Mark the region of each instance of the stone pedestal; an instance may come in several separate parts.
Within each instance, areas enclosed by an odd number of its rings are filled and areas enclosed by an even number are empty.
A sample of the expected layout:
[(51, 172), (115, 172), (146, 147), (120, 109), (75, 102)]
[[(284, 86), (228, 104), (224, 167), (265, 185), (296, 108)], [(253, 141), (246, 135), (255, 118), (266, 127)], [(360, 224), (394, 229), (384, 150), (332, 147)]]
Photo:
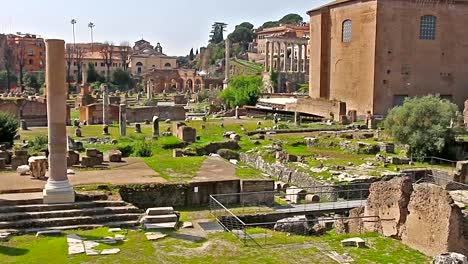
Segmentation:
[(45, 41), (46, 45), (46, 88), (47, 104), (49, 151), (49, 179), (43, 191), (43, 202), (47, 204), (64, 203), (73, 203), (75, 199), (74, 191), (68, 180), (67, 173), (67, 146), (66, 123), (66, 96), (65, 59), (65, 44), (63, 40), (56, 40), (50, 39)]
[(127, 122), (126, 115), (126, 105), (124, 104), (120, 104), (119, 109), (119, 133), (122, 137), (126, 136), (126, 126)]
[(153, 123), (153, 138), (158, 138), (159, 136), (159, 118), (158, 116), (154, 116), (152, 121)]

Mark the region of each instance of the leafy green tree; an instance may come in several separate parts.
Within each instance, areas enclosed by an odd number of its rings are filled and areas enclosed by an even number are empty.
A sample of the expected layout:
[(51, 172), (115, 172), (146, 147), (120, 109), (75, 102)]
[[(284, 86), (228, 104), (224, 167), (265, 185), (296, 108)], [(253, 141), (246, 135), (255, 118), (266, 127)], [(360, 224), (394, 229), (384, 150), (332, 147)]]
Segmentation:
[(235, 30), (229, 35), (229, 39), (233, 41), (233, 43), (239, 43), (241, 47), (241, 50), (244, 51), (248, 49), (248, 44), (253, 41), (254, 35), (253, 29), (253, 25), (247, 22), (245, 22), (241, 24), (236, 26)]
[(246, 105), (255, 105), (259, 97), (260, 90), (263, 84), (261, 76), (237, 76), (232, 79), (229, 83), (227, 88), (221, 92), (221, 97), (228, 106), (232, 108), (238, 106), (240, 107)]
[(240, 24), (236, 27), (242, 27), (247, 28), (251, 30), (253, 30), (254, 26), (254, 25), (249, 22), (244, 22)]
[(16, 82), (17, 81), (17, 77), (13, 74), (10, 72), (9, 74), (7, 70), (3, 70), (5, 71), (0, 71), (0, 89), (3, 88), (7, 89), (5, 90), (9, 90), (10, 87), (11, 89), (11, 84)]
[(19, 122), (17, 118), (14, 116), (6, 112), (0, 112), (0, 142), (2, 142), (13, 143), (15, 135), (17, 134), (19, 126)]
[(192, 61), (193, 61), (195, 57), (194, 53), (193, 48), (190, 50), (189, 56), (189, 60)]
[(38, 93), (40, 88), (41, 88), (41, 85), (38, 78), (35, 74), (31, 73), (26, 73), (23, 78), (23, 83), (28, 87), (34, 88), (36, 92), (37, 93)]
[(267, 21), (269, 22), (265, 22), (259, 29), (263, 29), (275, 27), (279, 26), (281, 24), (277, 21)]
[(129, 89), (133, 84), (133, 82), (129, 72), (119, 68), (112, 72), (112, 82), (113, 84), (118, 86), (121, 91), (124, 91)]
[(219, 60), (224, 59), (225, 55), (225, 48), (224, 43), (221, 43), (217, 44), (209, 44), (208, 47), (209, 51), (210, 49), (210, 53), (209, 64), (211, 65), (215, 65)]
[(208, 42), (216, 44), (223, 42), (224, 38), (224, 32), (226, 28), (227, 24), (220, 22), (215, 22), (212, 26), (212, 30), (210, 36), (210, 41)]
[(385, 127), (393, 137), (397, 143), (410, 145), (410, 154), (416, 159), (421, 160), (429, 156), (438, 156), (446, 154), (454, 140), (454, 134), (450, 126), (451, 121), (455, 116), (457, 109), (456, 105), (437, 96), (407, 98), (402, 106), (396, 107), (390, 111), (384, 123)]
[(102, 79), (98, 72), (96, 71), (95, 66), (93, 63), (89, 63), (88, 65), (87, 72), (87, 83), (92, 83), (100, 81)]
[(299, 24), (303, 22), (303, 17), (297, 14), (293, 14), (293, 13), (285, 16), (277, 22), (279, 22), (281, 24)]

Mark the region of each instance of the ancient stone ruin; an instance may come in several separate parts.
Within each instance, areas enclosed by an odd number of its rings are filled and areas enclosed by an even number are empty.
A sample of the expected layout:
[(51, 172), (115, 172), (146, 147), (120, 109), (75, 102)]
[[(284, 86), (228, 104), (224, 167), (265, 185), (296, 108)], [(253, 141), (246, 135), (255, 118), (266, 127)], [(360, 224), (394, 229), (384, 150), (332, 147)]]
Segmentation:
[(468, 100), (466, 100), (465, 103), (465, 108), (463, 114), (464, 112), (464, 122), (466, 127), (468, 128)]
[(449, 193), (441, 187), (433, 184), (425, 183), (412, 185), (410, 178), (396, 178), (386, 182), (378, 182), (371, 185), (367, 206), (355, 216), (378, 216), (381, 221), (358, 221), (348, 222), (346, 228), (339, 228), (342, 230), (347, 229), (347, 231), (363, 228), (367, 231), (376, 231), (384, 236), (399, 239), (405, 244), (430, 256), (435, 256), (447, 252), (455, 252), (468, 255), (468, 228), (467, 224), (468, 216), (462, 212), (461, 208), (455, 204)]

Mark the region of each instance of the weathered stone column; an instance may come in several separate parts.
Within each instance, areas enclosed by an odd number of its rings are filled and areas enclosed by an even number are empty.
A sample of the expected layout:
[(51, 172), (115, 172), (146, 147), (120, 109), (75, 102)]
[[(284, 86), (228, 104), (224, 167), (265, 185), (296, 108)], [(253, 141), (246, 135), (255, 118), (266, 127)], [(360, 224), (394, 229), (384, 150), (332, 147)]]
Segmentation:
[(274, 62), (275, 46), (275, 42), (271, 42), (271, 48), (270, 63), (270, 67), (269, 71), (272, 72), (274, 68)]
[(101, 90), (103, 93), (103, 126), (108, 125), (109, 123), (108, 112), (109, 102), (108, 87), (106, 84), (102, 84), (101, 86)]
[(302, 70), (301, 66), (302, 58), (302, 44), (299, 44), (298, 47), (297, 65), (297, 72), (301, 72)]
[(49, 166), (48, 180), (43, 191), (43, 202), (47, 204), (52, 203), (72, 203), (75, 199), (74, 191), (68, 180), (67, 173), (67, 146), (66, 123), (66, 96), (67, 98), (65, 71), (65, 42), (62, 40), (49, 39), (45, 41), (46, 45), (46, 71), (47, 103), (48, 129)]
[(277, 56), (276, 61), (277, 59), (276, 70), (277, 72), (281, 71), (281, 43), (279, 42), (276, 43), (277, 49)]
[(270, 62), (269, 58), (270, 54), (269, 49), (270, 42), (268, 41), (266, 41), (265, 52), (265, 61), (264, 65), (265, 67), (265, 72), (268, 72), (270, 68), (269, 65), (269, 60)]
[(305, 72), (309, 71), (307, 69), (307, 59), (308, 45), (306, 45), (308, 44), (304, 45), (304, 49), (303, 56), (304, 59), (303, 64), (303, 70), (301, 71)]
[(120, 104), (119, 109), (119, 133), (122, 137), (126, 136), (126, 121), (127, 123), (126, 114), (126, 104)]
[(153, 138), (155, 138), (155, 139), (159, 137), (159, 117), (157, 116), (153, 116), (153, 121), (152, 119), (153, 125), (152, 123), (153, 127)]
[(226, 38), (225, 43), (225, 78), (223, 84), (224, 82), (224, 89), (227, 88), (230, 78), (230, 49), (231, 43), (229, 39), (230, 38)]
[(291, 43), (291, 61), (289, 66), (289, 70), (292, 71), (294, 71), (294, 50), (295, 46), (294, 48), (295, 44), (293, 43)]
[(288, 62), (287, 58), (287, 54), (288, 44), (286, 43), (284, 43), (284, 47), (283, 60), (283, 72), (286, 72), (287, 70), (287, 62), (288, 64), (287, 60)]

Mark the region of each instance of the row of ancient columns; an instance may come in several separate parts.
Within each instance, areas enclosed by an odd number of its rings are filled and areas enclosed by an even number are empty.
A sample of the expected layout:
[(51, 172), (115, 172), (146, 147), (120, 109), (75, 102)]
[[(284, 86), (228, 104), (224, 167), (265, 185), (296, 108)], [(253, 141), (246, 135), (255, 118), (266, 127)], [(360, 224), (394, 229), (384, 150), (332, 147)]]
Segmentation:
[[(266, 44), (265, 70), (270, 72), (274, 71), (283, 72), (306, 72), (307, 68), (307, 44), (301, 44), (289, 42), (271, 41), (267, 41)], [(290, 56), (288, 59), (288, 49), (292, 50)], [(276, 57), (274, 56), (276, 51)]]

